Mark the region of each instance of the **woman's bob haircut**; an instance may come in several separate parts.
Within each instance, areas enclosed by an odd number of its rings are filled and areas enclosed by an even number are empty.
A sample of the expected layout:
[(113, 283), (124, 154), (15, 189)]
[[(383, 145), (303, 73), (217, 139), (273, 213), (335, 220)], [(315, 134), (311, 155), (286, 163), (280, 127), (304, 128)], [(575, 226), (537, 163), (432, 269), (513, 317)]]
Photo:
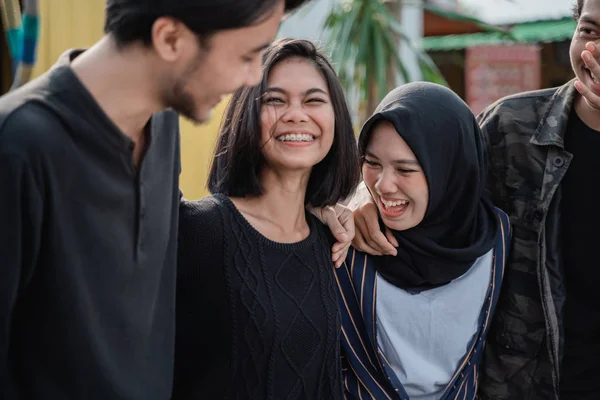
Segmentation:
[(263, 60), (263, 77), (261, 83), (253, 87), (239, 89), (234, 93), (226, 111), (217, 142), (208, 180), (208, 187), (211, 193), (220, 193), (230, 197), (241, 197), (260, 196), (263, 192), (260, 182), (260, 174), (264, 161), (261, 150), (261, 99), (267, 87), (267, 80), (270, 72), (278, 63), (291, 58), (299, 58), (309, 60), (322, 75), (327, 83), (335, 117), (334, 139), (331, 149), (323, 160), (313, 167), (309, 180), (305, 200), (305, 204), (317, 207), (332, 205), (350, 196), (359, 182), (360, 174), (357, 147), (350, 116), (341, 85), (331, 64), (312, 42), (305, 40), (283, 39), (273, 43), (266, 51)]

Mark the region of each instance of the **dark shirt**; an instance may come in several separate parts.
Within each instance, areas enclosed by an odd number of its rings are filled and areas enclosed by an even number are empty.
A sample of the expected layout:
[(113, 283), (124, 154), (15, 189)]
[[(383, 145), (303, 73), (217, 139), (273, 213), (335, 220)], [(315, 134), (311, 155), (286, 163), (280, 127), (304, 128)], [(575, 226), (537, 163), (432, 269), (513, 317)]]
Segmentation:
[(179, 193), (178, 189), (179, 157), (178, 116), (171, 112), (158, 113), (150, 120), (147, 152), (138, 170), (133, 165), (133, 143), (110, 121), (68, 65), (77, 52), (69, 52), (46, 74), (0, 99), (0, 292), (0, 399), (124, 399), (131, 400), (168, 399), (171, 393), (174, 346), (175, 267)]
[(183, 202), (180, 212), (179, 251), (174, 399), (255, 399), (259, 400), (302, 399), (342, 399), (340, 344), (340, 319), (337, 305), (336, 286), (330, 254), (328, 231), (309, 214), (310, 234), (304, 241), (290, 244), (276, 243), (264, 237), (252, 227), (227, 197), (219, 195), (192, 202)]
[(565, 149), (573, 154), (573, 159), (563, 180), (561, 188), (562, 200), (561, 204), (565, 283), (567, 295), (565, 305), (565, 348), (561, 371), (561, 400), (600, 400), (600, 299), (598, 295), (600, 280), (600, 270), (597, 249), (600, 243), (600, 212), (598, 199), (600, 180), (600, 157), (597, 152), (600, 147), (600, 133), (586, 126), (573, 110), (570, 116), (565, 138)]

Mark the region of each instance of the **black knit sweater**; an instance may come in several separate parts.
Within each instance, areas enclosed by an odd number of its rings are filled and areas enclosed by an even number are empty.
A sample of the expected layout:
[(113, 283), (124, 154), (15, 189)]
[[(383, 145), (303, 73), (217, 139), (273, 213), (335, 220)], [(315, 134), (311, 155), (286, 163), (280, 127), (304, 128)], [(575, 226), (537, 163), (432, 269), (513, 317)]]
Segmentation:
[(342, 399), (341, 369), (339, 344), (340, 324), (332, 262), (330, 258), (330, 233), (307, 212), (311, 235), (303, 241), (291, 244), (276, 243), (264, 237), (250, 225), (227, 197), (216, 195), (196, 201), (183, 201), (180, 210), (179, 251), (174, 400), (183, 399)]

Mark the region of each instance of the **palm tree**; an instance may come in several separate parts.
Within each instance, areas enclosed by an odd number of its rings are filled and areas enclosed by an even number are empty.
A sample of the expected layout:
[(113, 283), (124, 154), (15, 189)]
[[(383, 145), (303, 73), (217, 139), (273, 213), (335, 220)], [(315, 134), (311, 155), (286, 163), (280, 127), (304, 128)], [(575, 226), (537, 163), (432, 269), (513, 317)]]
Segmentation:
[[(350, 99), (358, 102), (359, 111), (361, 121), (371, 114), (382, 97), (392, 88), (401, 83), (412, 81), (408, 71), (399, 55), (400, 44), (409, 46), (416, 55), (423, 80), (447, 85), (446, 81), (431, 58), (407, 37), (398, 21), (403, 0), (343, 0), (336, 3), (327, 17), (324, 26), (329, 38), (327, 43), (332, 59), (341, 81)], [(454, 18), (474, 22), (487, 30), (499, 30), (478, 20), (455, 13), (449, 13)], [(425, 8), (435, 8), (421, 2), (420, 5)]]

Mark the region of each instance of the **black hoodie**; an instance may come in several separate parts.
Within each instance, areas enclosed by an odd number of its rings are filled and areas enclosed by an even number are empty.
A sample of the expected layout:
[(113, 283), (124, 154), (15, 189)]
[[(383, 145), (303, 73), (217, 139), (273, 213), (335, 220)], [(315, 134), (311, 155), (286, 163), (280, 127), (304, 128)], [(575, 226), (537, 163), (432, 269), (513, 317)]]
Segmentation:
[(180, 170), (178, 116), (171, 112), (162, 112), (152, 117), (148, 149), (140, 168), (136, 170), (132, 160), (133, 143), (112, 123), (75, 75), (69, 65), (77, 52), (67, 52), (48, 73), (0, 99), (0, 399), (165, 399), (170, 398), (174, 347), (174, 317), (177, 216), (179, 203), (178, 178)]

